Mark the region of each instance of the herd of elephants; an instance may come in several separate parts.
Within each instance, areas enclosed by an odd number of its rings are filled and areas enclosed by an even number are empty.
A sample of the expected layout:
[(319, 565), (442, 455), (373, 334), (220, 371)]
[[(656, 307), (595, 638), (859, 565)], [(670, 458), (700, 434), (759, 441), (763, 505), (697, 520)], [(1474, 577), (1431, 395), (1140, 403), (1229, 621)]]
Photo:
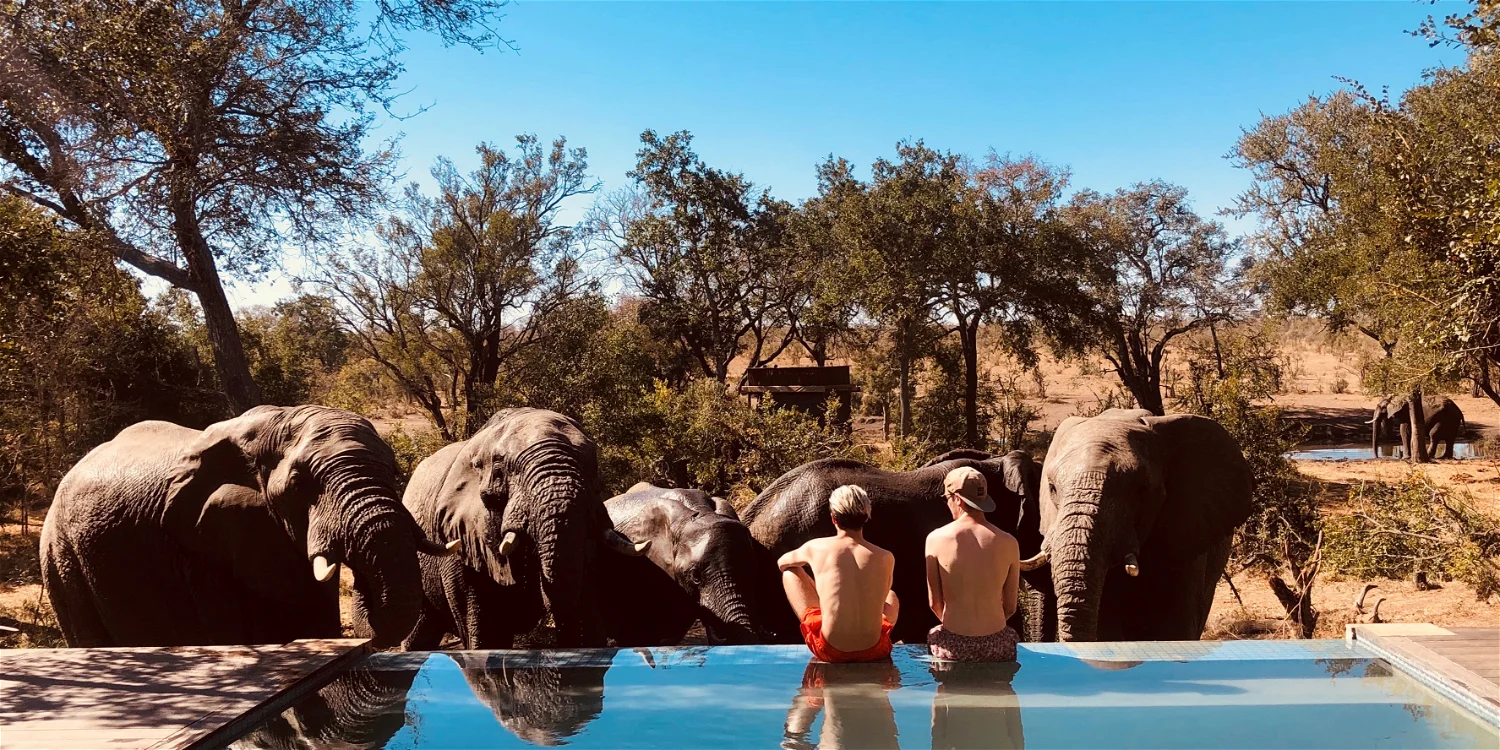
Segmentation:
[[(851, 483), (865, 488), (873, 504), (865, 538), (895, 554), (894, 591), (907, 605), (891, 639), (919, 644), (937, 619), (926, 607), (924, 539), (951, 518), (942, 496), (943, 477), (954, 468), (969, 465), (984, 474), (997, 506), (989, 520), (1017, 538), (1023, 559), (1021, 606), (1012, 624), (1026, 640), (1175, 640), (1200, 638), (1237, 528), (1251, 511), (1252, 474), (1235, 440), (1211, 418), (1123, 410), (1067, 419), (1058, 427), (1041, 465), (1026, 453), (950, 452), (913, 471), (895, 472), (840, 458), (810, 462), (776, 479), (742, 510), (700, 491), (638, 484), (611, 499), (598, 471), (596, 446), (577, 422), (558, 413), (525, 407), (500, 411), (469, 439), (446, 446), (420, 463), (401, 494), (393, 452), (369, 421), (352, 412), (321, 406), (259, 407), (200, 431), (158, 421), (137, 423), (89, 453), (63, 477), (43, 527), (40, 548), (43, 580), (65, 638), (74, 647), (282, 643), (341, 635), (338, 565), (352, 571), (355, 629), (377, 646), (432, 651), (454, 637), (463, 649), (676, 645), (700, 621), (711, 643), (800, 643), (798, 620), (783, 595), (777, 557), (813, 538), (834, 534), (827, 503), (832, 489)], [(1434, 420), (1448, 408), (1436, 402), (1426, 413)], [(1395, 415), (1384, 401), (1373, 422)]]

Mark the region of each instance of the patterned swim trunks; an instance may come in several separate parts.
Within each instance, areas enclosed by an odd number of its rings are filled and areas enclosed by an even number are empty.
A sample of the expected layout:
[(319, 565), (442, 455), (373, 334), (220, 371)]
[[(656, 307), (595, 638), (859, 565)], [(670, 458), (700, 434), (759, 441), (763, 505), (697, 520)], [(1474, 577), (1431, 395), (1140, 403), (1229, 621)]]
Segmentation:
[(931, 656), (943, 660), (969, 662), (1007, 662), (1016, 660), (1018, 636), (1014, 630), (1008, 627), (998, 632), (985, 636), (965, 636), (947, 631), (940, 624), (929, 631), (927, 639)]

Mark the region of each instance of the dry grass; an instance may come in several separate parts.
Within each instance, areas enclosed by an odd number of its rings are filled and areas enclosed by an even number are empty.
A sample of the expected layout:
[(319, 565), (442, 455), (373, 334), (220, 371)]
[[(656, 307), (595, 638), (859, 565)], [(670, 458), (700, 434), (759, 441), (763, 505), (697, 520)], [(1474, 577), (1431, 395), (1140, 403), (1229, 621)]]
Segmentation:
[(19, 632), (0, 631), (0, 648), (60, 647), (65, 645), (54, 614), (41, 586), (37, 543), (39, 526), (34, 524), (30, 534), (22, 534), (18, 526), (10, 525), (0, 526), (0, 625), (17, 628)]

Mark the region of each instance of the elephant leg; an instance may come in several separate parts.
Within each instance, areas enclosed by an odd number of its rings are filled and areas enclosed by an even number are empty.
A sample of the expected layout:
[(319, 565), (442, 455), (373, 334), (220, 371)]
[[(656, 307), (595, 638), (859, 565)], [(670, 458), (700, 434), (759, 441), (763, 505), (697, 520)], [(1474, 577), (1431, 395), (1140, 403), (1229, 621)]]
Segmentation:
[(402, 643), (402, 651), (428, 651), (435, 650), (440, 646), (443, 636), (452, 629), (443, 623), (441, 617), (424, 602), (424, 606), (412, 631)]
[(513, 647), (515, 634), (529, 631), (536, 623), (530, 617), (524, 622), (518, 621), (518, 612), (529, 609), (523, 603), (510, 601), (527, 595), (522, 586), (500, 586), (483, 573), (461, 566), (462, 574), (461, 583), (454, 587), (456, 596), (450, 594), (457, 633), (465, 649), (507, 649)]
[(44, 587), (66, 641), (71, 648), (116, 646), (111, 637), (93, 600), (92, 592), (75, 559), (63, 550), (42, 550), (42, 574)]
[(1399, 426), (1399, 433), (1400, 447), (1404, 457), (1410, 457), (1414, 455), (1411, 448), (1412, 441), (1409, 423), (1403, 422)]
[(1197, 620), (1196, 637), (1200, 637), (1205, 628), (1212, 609), (1218, 585), (1226, 568), (1232, 546), (1232, 537), (1226, 536), (1216, 542), (1206, 553), (1203, 574), (1202, 594), (1198, 603), (1199, 613)]

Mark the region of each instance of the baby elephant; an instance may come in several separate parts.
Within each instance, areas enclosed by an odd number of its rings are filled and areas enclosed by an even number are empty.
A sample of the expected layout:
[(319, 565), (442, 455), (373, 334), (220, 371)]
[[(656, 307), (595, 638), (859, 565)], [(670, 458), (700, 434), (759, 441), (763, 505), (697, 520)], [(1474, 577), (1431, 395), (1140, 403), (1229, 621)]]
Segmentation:
[(613, 557), (602, 567), (602, 592), (608, 635), (620, 646), (678, 645), (695, 620), (701, 620), (714, 641), (740, 644), (760, 641), (761, 631), (752, 618), (757, 559), (752, 538), (729, 503), (696, 490), (666, 489), (642, 482), (606, 502), (605, 507), (616, 529), (633, 540), (652, 543), (644, 557)]

